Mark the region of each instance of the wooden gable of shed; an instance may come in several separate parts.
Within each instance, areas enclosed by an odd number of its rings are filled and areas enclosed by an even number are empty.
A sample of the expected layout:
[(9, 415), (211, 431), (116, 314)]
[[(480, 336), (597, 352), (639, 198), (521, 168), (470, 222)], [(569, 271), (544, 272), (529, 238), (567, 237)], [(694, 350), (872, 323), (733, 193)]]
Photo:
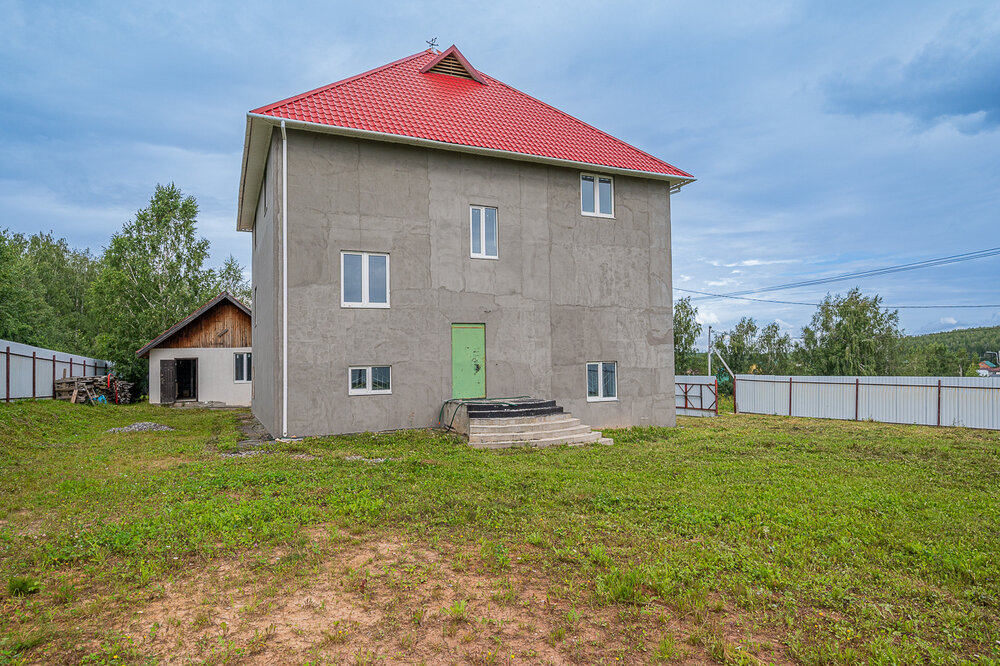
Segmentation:
[(228, 300), (222, 300), (195, 318), (156, 346), (162, 348), (209, 348), (248, 347), (252, 346), (251, 330), (252, 324), (250, 316)]

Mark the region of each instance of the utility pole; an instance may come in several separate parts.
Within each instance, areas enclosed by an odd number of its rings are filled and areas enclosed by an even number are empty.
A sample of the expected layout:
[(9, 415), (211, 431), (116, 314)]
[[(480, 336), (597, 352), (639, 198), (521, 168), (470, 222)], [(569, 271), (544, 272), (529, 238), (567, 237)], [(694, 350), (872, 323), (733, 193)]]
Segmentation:
[(708, 375), (712, 377), (711, 362), (711, 352), (712, 354), (711, 339), (712, 328), (710, 324), (708, 327), (708, 348), (707, 361)]

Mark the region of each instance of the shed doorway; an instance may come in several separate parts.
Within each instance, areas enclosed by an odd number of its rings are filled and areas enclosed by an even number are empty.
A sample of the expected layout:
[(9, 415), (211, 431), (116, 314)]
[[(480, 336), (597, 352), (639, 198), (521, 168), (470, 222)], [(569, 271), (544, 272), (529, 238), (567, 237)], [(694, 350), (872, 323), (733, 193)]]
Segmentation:
[(197, 400), (197, 359), (176, 359), (177, 400)]

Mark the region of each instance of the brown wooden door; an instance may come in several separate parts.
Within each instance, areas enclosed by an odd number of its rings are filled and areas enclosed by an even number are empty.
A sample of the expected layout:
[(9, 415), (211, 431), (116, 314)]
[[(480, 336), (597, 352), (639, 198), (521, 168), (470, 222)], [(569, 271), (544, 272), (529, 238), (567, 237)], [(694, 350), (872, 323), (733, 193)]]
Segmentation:
[(177, 389), (176, 363), (173, 359), (160, 361), (160, 404), (172, 404), (176, 401)]

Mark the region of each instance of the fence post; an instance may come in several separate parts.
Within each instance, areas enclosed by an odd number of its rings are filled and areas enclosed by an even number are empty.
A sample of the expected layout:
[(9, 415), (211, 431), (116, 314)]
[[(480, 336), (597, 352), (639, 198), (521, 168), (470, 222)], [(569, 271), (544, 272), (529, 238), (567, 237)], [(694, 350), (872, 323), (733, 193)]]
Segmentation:
[(737, 391), (737, 384), (736, 377), (737, 376), (733, 375), (733, 387), (734, 409), (734, 414), (738, 414)]
[(37, 360), (36, 351), (32, 351), (32, 398), (35, 399), (36, 397), (36, 368)]
[(858, 376), (855, 380), (856, 385), (855, 406), (855, 421), (859, 420), (859, 386), (860, 386)]
[(56, 397), (56, 389), (57, 355), (53, 353), (52, 362), (52, 397), (55, 401)]
[(788, 411), (788, 415), (792, 417), (792, 380), (793, 380), (792, 376), (789, 376), (789, 390)]
[(73, 360), (72, 356), (70, 356), (69, 363), (69, 376), (72, 377), (73, 375)]
[(5, 400), (8, 404), (10, 401), (10, 355), (11, 353), (9, 344), (6, 348), (5, 361)]
[(939, 378), (937, 385), (937, 425), (940, 426), (941, 424), (941, 400), (942, 382)]
[(718, 416), (719, 403), (718, 394), (718, 381), (716, 376), (714, 385), (715, 387), (714, 395), (715, 411), (715, 415)]

